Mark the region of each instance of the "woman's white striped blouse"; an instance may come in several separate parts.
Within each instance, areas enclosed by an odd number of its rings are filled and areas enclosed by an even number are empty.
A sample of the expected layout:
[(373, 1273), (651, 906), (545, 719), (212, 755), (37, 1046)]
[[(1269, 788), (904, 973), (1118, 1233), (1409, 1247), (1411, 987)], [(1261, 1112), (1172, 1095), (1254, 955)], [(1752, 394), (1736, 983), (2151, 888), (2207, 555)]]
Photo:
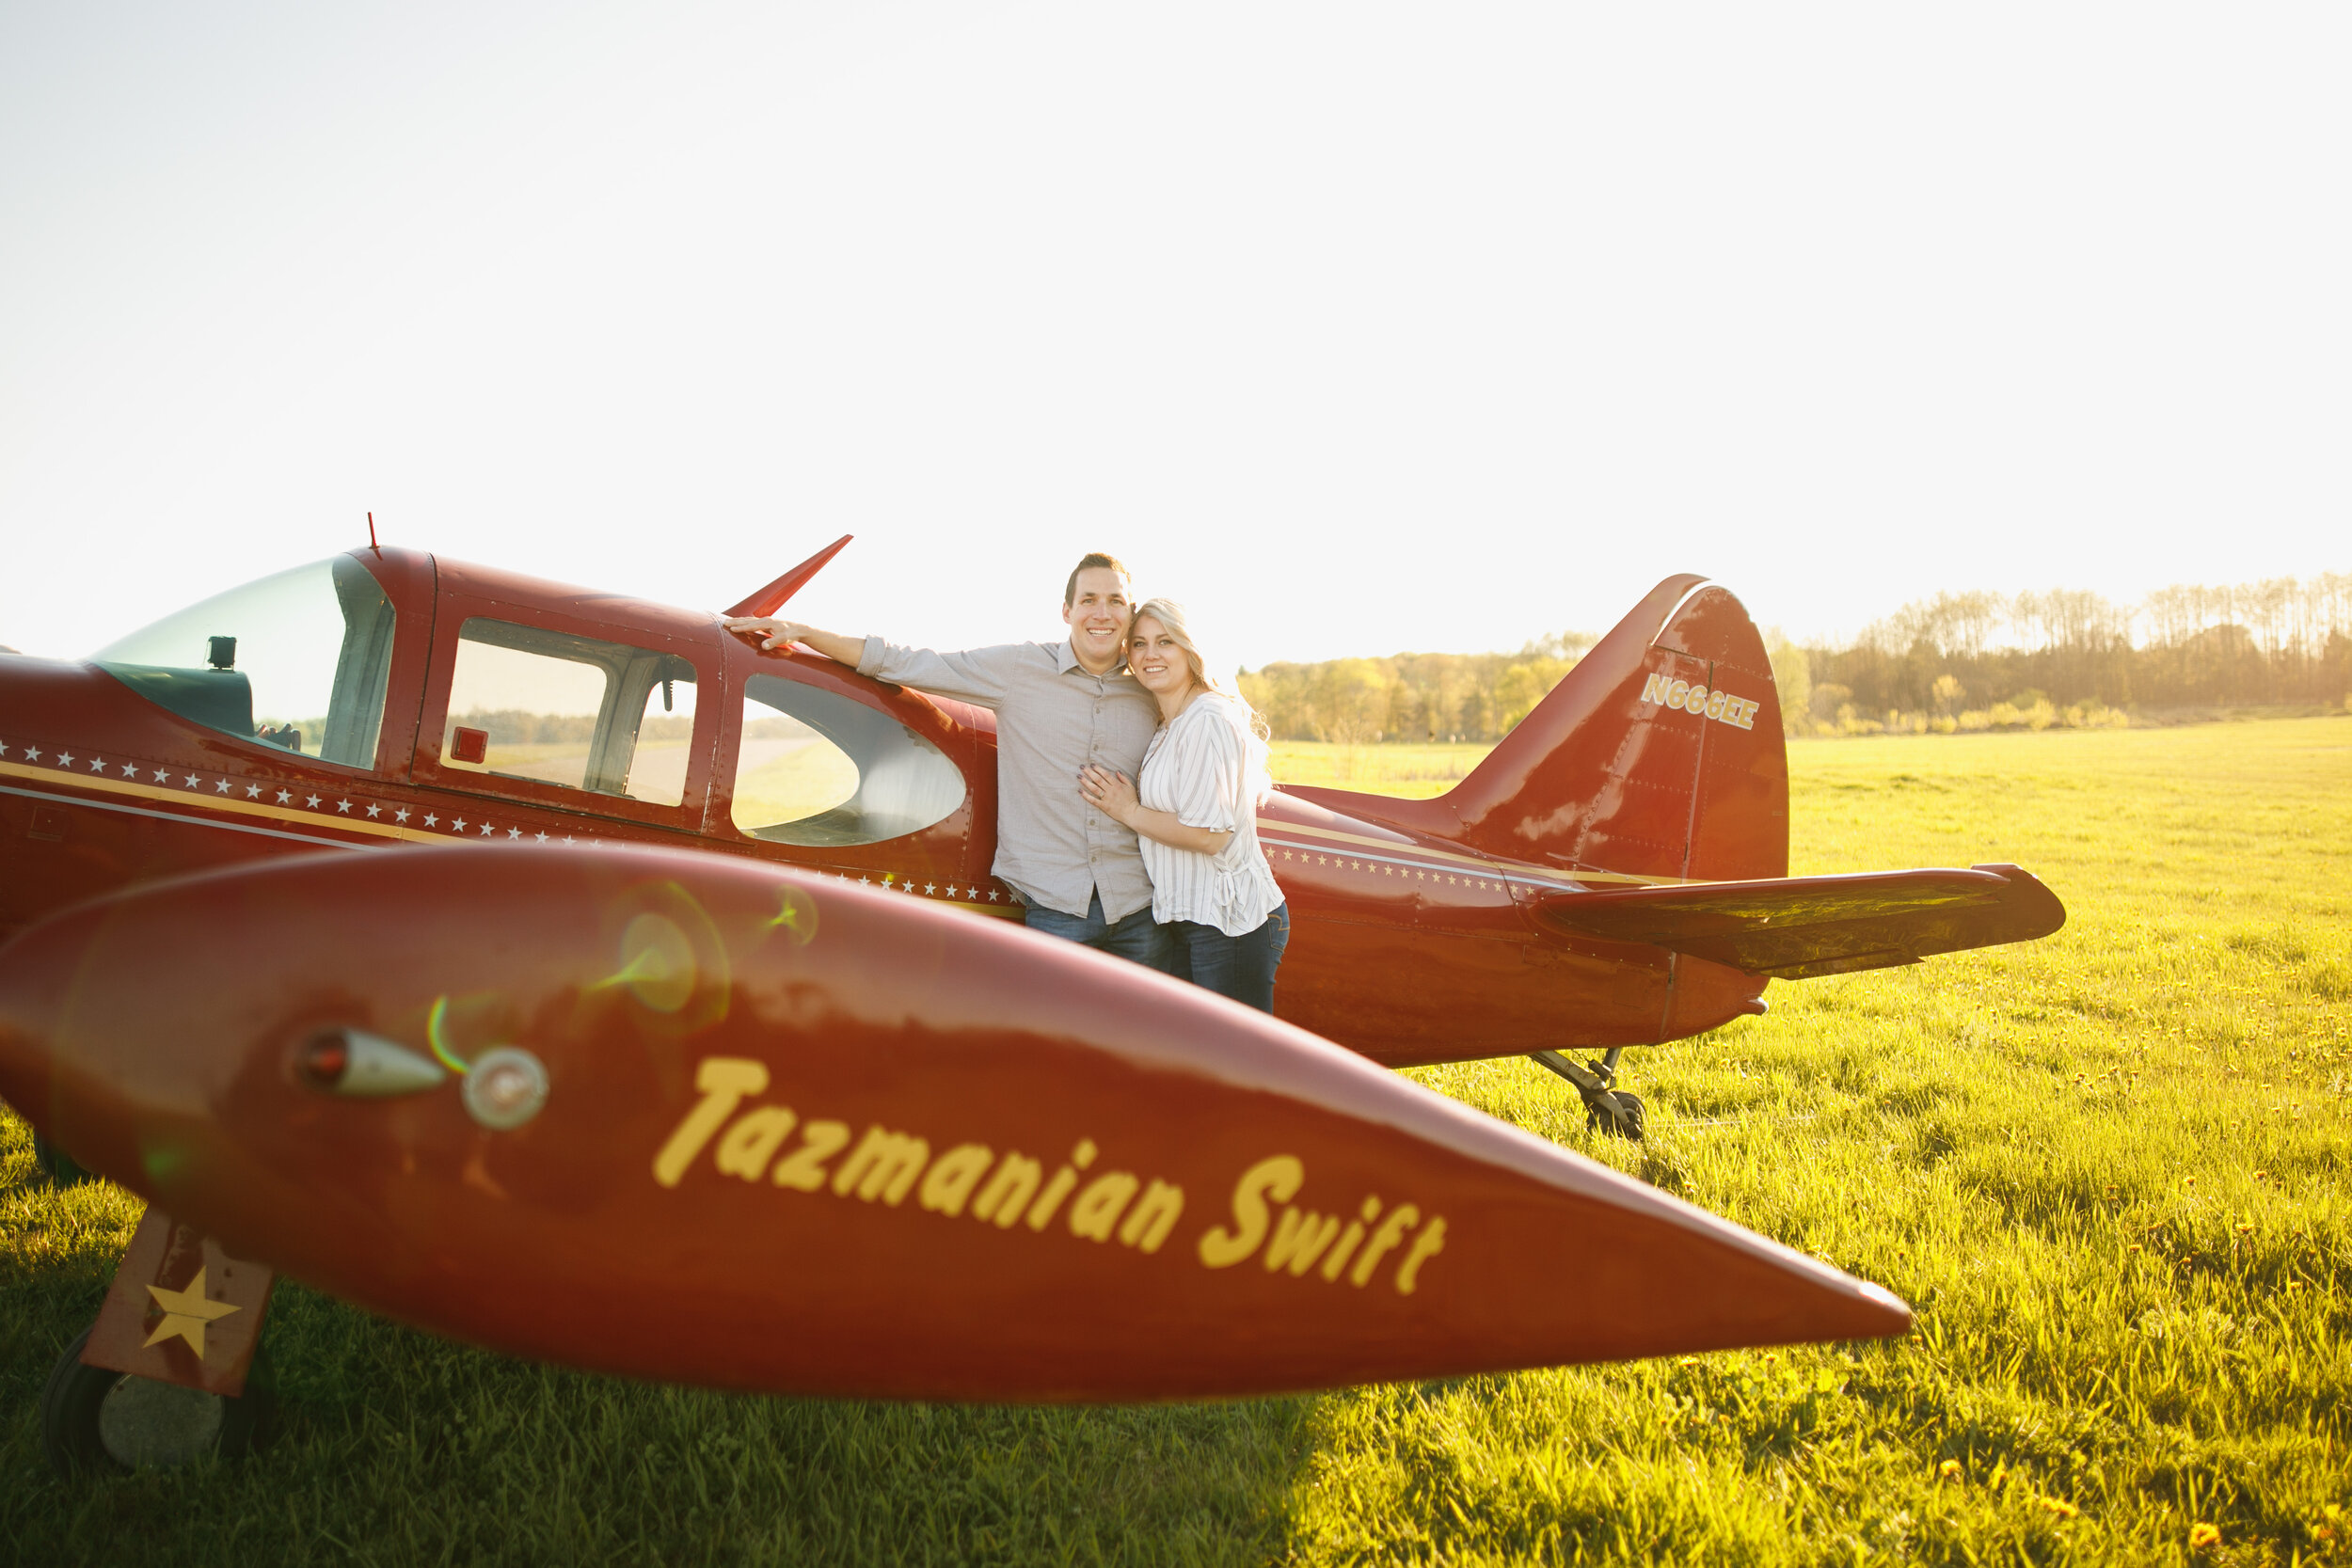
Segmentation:
[(1137, 794), (1145, 808), (1173, 812), (1184, 825), (1234, 835), (1216, 857), (1141, 838), (1141, 852), (1152, 887), (1152, 914), (1159, 924), (1184, 919), (1210, 925), (1235, 938), (1257, 928), (1284, 899), (1257, 838), (1256, 815), (1259, 802), (1270, 789), (1263, 744), (1250, 730), (1247, 705), (1215, 690), (1201, 694), (1154, 734), (1141, 767)]

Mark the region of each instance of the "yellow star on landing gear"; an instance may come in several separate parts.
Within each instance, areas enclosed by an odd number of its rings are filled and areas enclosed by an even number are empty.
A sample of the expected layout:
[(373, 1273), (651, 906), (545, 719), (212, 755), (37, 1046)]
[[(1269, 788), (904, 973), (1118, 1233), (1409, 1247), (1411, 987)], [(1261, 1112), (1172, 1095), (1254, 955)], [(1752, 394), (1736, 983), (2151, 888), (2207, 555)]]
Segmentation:
[(201, 1360), (205, 1353), (205, 1326), (211, 1322), (243, 1309), (235, 1305), (205, 1298), (205, 1270), (200, 1267), (183, 1291), (172, 1291), (151, 1285), (147, 1288), (165, 1315), (147, 1338), (142, 1348), (151, 1347), (175, 1336), (184, 1338)]

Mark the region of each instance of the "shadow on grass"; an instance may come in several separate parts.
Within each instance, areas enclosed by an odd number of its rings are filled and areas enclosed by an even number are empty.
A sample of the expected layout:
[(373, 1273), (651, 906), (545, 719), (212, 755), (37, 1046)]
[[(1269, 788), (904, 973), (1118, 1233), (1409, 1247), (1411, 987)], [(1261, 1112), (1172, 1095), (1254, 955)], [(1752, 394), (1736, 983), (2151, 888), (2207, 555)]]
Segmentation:
[(60, 1483), (48, 1474), (39, 1431), (39, 1394), (56, 1358), (94, 1315), (139, 1204), (105, 1184), (59, 1192), (11, 1158), (0, 1194), (9, 1242), (0, 1267), (0, 1559), (39, 1563), (396, 1562), (1259, 1562), (1282, 1552), (1286, 1498), (1308, 1445), (1308, 1400), (1113, 1408), (972, 1407), (752, 1397), (644, 1385), (527, 1363), (432, 1338), (281, 1281), (266, 1330), (280, 1386), (279, 1431), (269, 1450), (246, 1462)]

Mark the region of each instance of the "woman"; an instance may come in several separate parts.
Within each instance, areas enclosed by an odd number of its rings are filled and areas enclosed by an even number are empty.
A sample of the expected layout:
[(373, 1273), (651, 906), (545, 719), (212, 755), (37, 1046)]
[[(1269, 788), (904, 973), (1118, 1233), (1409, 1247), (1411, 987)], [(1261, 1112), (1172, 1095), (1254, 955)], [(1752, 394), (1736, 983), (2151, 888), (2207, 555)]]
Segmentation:
[(1138, 609), (1128, 638), (1127, 671), (1157, 701), (1160, 721), (1140, 766), (1139, 786), (1121, 774), (1090, 764), (1080, 773), (1080, 790), (1090, 804), (1136, 832), (1153, 892), (1152, 918), (1172, 930), (1179, 958), (1188, 957), (1193, 982), (1270, 1013), (1274, 980), (1290, 931), (1286, 904), (1258, 841), (1255, 812), (1271, 785), (1266, 770), (1266, 748), (1248, 702), (1212, 684), (1177, 603), (1154, 598)]

